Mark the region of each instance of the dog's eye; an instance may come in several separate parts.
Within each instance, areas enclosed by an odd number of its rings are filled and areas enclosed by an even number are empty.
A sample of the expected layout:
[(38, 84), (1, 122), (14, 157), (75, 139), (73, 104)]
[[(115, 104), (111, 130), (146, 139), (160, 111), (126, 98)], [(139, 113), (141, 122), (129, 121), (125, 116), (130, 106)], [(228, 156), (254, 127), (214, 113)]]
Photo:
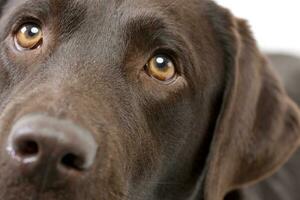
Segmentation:
[(26, 23), (28, 24), (23, 24), (17, 31), (15, 35), (15, 42), (17, 47), (22, 50), (32, 50), (38, 48), (42, 44), (43, 36), (42, 30), (40, 26), (36, 24), (32, 23)]
[(173, 80), (176, 76), (176, 71), (175, 66), (170, 57), (160, 54), (151, 58), (149, 62), (148, 62), (146, 66), (146, 70), (149, 76), (150, 76), (161, 81), (168, 81)]

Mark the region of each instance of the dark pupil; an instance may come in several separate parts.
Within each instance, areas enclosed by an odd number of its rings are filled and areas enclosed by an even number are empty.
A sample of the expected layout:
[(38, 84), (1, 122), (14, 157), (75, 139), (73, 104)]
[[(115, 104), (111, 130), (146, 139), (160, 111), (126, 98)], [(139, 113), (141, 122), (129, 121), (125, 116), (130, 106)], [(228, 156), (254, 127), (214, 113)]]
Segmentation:
[(157, 56), (155, 62), (156, 60), (156, 66), (161, 69), (165, 69), (163, 68), (167, 67), (169, 60), (166, 58), (161, 56)]
[(40, 32), (36, 31), (39, 29), (35, 26), (31, 25), (27, 25), (26, 29), (27, 31), (26, 32), (29, 37), (34, 37)]

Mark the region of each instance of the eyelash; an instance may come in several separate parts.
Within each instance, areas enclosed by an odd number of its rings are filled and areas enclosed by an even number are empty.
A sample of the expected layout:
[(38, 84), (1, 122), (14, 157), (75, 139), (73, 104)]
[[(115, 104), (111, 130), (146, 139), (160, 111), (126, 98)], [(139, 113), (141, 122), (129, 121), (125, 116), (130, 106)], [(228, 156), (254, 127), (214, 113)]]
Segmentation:
[(43, 23), (39, 20), (38, 19), (33, 17), (28, 16), (26, 17), (22, 17), (17, 19), (12, 27), (11, 32), (12, 36), (13, 34), (14, 36), (19, 29), (19, 27), (23, 25), (23, 24), (30, 23), (34, 23), (38, 25), (42, 28), (43, 28)]

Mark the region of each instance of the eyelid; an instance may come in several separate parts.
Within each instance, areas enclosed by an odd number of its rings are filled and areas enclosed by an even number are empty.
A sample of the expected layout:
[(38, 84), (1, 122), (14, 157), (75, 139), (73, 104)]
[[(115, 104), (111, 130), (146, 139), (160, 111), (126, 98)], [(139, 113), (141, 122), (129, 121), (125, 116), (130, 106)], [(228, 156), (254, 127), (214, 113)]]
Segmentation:
[(31, 17), (27, 16), (27, 17), (20, 18), (16, 21), (15, 22), (13, 26), (12, 27), (11, 32), (12, 34), (16, 34), (20, 27), (25, 24), (32, 23), (37, 25), (42, 28), (43, 28), (43, 23), (39, 20), (36, 18)]
[(166, 55), (172, 62), (174, 64), (177, 75), (182, 75), (183, 72), (182, 65), (179, 54), (178, 53), (175, 49), (171, 49), (170, 47), (162, 46), (157, 48), (156, 48), (150, 56), (147, 62), (152, 58), (156, 56), (161, 54), (162, 55)]
[(7, 25), (4, 25), (6, 31), (5, 33), (5, 37), (6, 37), (12, 33), (14, 34), (17, 31), (18, 27), (25, 23), (35, 23), (39, 25), (41, 27), (43, 27), (46, 22), (46, 21), (48, 18), (46, 13), (34, 11), (35, 10), (29, 10), (29, 8), (26, 8), (15, 11), (8, 17), (10, 18), (6, 24)]

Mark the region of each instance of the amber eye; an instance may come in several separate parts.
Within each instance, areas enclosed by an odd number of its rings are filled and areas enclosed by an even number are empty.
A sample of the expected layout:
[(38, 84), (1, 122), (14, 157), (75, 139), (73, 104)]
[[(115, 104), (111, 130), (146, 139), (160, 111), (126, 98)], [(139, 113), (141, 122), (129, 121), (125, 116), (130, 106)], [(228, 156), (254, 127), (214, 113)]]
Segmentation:
[(28, 24), (23, 24), (18, 30), (15, 35), (15, 42), (17, 47), (21, 50), (32, 50), (38, 48), (42, 43), (43, 39), (43, 35), (42, 30), (40, 26), (34, 23), (26, 23)]
[(175, 66), (171, 59), (168, 56), (160, 54), (151, 58), (149, 62), (147, 63), (146, 68), (147, 73), (152, 77), (161, 81), (168, 81), (173, 80), (176, 76), (176, 71)]

